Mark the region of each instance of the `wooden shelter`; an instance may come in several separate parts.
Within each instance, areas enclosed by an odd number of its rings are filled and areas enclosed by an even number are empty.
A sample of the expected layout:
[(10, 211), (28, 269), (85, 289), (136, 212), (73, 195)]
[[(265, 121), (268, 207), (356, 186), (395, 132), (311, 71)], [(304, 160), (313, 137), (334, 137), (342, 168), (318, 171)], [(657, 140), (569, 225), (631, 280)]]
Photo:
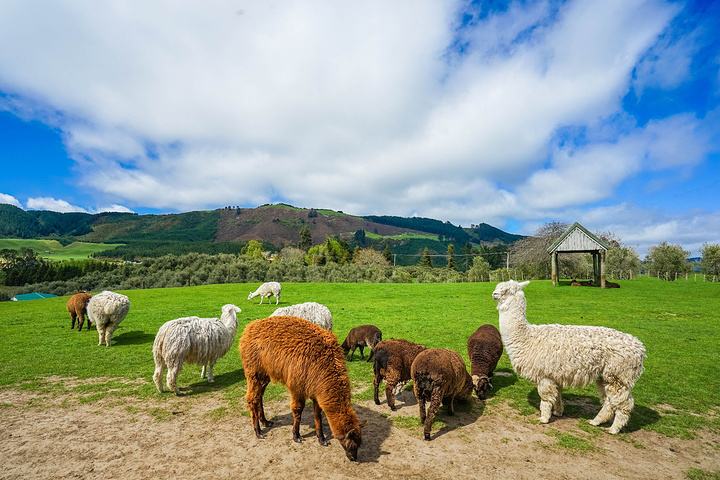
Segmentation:
[(552, 260), (552, 272), (551, 277), (554, 285), (558, 285), (559, 273), (558, 255), (561, 253), (591, 253), (593, 260), (593, 280), (596, 285), (599, 284), (602, 288), (606, 288), (605, 260), (609, 244), (596, 236), (577, 222), (572, 225), (548, 248)]

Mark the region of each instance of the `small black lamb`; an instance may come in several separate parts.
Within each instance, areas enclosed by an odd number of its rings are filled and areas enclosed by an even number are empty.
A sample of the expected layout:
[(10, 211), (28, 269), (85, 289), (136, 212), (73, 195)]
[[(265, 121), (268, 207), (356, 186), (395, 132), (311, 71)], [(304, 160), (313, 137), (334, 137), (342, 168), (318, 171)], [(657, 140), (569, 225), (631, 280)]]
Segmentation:
[(503, 351), (502, 339), (498, 329), (491, 325), (488, 324), (480, 326), (467, 340), (468, 356), (471, 362), (471, 373), (474, 390), (479, 399), (484, 400), (489, 392), (492, 388), (491, 379), (498, 362)]

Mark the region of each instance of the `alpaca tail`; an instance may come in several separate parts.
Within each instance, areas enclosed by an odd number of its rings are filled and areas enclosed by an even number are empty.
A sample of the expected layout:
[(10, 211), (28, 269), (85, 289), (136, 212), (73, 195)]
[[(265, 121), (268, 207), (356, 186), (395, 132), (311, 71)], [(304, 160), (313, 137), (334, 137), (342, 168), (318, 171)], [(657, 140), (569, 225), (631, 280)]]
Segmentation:
[(389, 357), (387, 351), (382, 348), (374, 352), (374, 372), (375, 376), (379, 376), (381, 369), (386, 369)]
[(419, 398), (425, 399), (428, 402), (431, 398), (434, 386), (434, 382), (431, 377), (430, 374), (422, 372), (416, 372), (414, 379), (415, 387), (417, 390)]

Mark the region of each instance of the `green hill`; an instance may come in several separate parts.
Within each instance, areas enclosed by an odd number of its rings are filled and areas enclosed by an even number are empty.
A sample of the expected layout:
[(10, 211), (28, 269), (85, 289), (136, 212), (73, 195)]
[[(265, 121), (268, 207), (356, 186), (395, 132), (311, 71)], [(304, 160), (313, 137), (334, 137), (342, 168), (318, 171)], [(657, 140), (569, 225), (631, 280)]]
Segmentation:
[(10, 249), (9, 250), (31, 249), (39, 256), (53, 260), (73, 260), (89, 258), (93, 254), (114, 249), (122, 244), (93, 243), (85, 242), (74, 242), (68, 245), (62, 245), (58, 240), (36, 239), (22, 239), (0, 238), (0, 250)]

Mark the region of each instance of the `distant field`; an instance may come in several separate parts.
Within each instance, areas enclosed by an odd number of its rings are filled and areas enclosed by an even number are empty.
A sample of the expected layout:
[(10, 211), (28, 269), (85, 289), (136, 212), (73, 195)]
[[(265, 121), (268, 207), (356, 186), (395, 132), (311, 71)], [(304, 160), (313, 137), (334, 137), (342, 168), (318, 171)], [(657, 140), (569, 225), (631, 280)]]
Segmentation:
[(41, 256), (48, 259), (55, 260), (66, 260), (83, 259), (88, 258), (91, 254), (107, 250), (113, 249), (124, 244), (114, 244), (79, 242), (74, 242), (66, 246), (55, 240), (17, 239), (0, 239), (0, 250), (5, 249), (19, 250), (25, 248), (31, 249)]
[[(634, 334), (644, 342), (648, 351), (645, 371), (634, 391), (636, 406), (629, 425), (630, 430), (653, 430), (670, 436), (691, 437), (701, 427), (720, 432), (720, 376), (716, 373), (720, 340), (720, 284), (687, 281), (667, 282), (646, 278), (629, 281), (620, 281), (621, 289), (554, 287), (547, 281), (532, 282), (526, 290), (530, 322), (603, 325)], [(110, 396), (156, 396), (150, 382), (154, 364), (150, 353), (155, 332), (164, 321), (186, 315), (217, 316), (221, 305), (233, 302), (242, 308), (236, 343), (248, 321), (270, 315), (276, 305), (259, 305), (244, 298), (258, 285), (229, 284), (205, 286), (127, 291), (133, 305), (128, 316), (117, 331), (112, 348), (98, 347), (96, 331), (70, 332), (64, 298), (0, 303), (0, 386), (23, 384), (23, 388), (44, 388), (42, 378), (51, 375), (82, 378), (111, 377), (142, 379), (146, 382), (123, 387), (111, 382), (84, 386), (78, 391), (92, 401)], [(497, 324), (498, 315), (491, 297), (494, 283), (439, 284), (338, 284), (284, 283), (282, 305), (312, 300), (327, 304), (334, 314), (337, 339), (342, 340), (352, 326), (370, 323), (380, 327), (385, 338), (407, 338), (432, 347), (454, 348), (467, 360), (466, 339), (481, 323)], [(199, 368), (189, 365), (183, 370), (178, 385), (192, 386), (193, 392), (221, 391), (228, 402), (242, 409), (245, 382), (236, 346), (216, 365), (217, 384), (211, 387), (198, 380)], [(487, 402), (488, 413), (506, 402), (532, 422), (536, 420), (538, 399), (534, 386), (513, 374), (506, 354), (497, 366), (500, 374), (493, 379), (494, 397)], [(567, 390), (567, 414), (581, 418), (592, 418), (599, 407), (595, 388)], [(361, 360), (347, 363), (357, 400), (372, 399), (372, 365)], [(268, 390), (269, 399), (285, 396), (283, 386), (272, 385)]]
[(380, 239), (403, 240), (425, 239), (430, 240), (438, 240), (438, 235), (434, 234), (412, 233), (405, 233), (393, 235), (386, 235), (388, 236), (381, 235), (371, 232), (366, 232), (366, 237), (373, 239)]

